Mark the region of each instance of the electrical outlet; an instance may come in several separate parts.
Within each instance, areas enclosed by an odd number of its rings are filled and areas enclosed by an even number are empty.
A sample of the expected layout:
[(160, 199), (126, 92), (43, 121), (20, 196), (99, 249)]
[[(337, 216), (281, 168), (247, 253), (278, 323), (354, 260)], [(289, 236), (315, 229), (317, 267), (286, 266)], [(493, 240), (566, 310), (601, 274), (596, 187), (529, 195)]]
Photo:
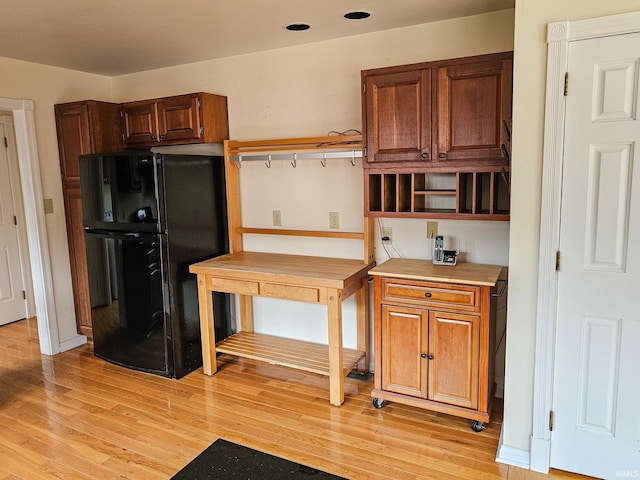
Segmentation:
[(383, 227), (382, 229), (382, 233), (383, 241), (393, 242), (392, 241), (392, 228), (390, 227)]
[(434, 239), (435, 239), (438, 234), (438, 222), (431, 221), (427, 221), (427, 238)]
[(329, 227), (332, 229), (338, 229), (339, 227), (339, 212), (329, 212)]
[(273, 226), (282, 226), (282, 215), (280, 210), (273, 210), (272, 214), (273, 216)]

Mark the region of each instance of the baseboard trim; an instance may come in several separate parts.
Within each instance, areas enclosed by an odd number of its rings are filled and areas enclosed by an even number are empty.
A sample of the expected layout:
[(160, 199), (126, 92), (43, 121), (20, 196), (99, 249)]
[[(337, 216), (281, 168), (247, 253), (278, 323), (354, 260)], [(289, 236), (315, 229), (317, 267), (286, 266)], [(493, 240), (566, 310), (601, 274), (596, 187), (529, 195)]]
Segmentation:
[(84, 335), (78, 335), (71, 339), (66, 341), (59, 344), (60, 349), (60, 353), (66, 351), (76, 348), (83, 345), (87, 343), (87, 337)]
[(504, 445), (503, 442), (504, 426), (502, 427), (500, 436), (497, 453), (495, 460), (496, 462), (518, 467), (526, 469), (530, 469), (530, 452), (526, 450), (516, 448)]

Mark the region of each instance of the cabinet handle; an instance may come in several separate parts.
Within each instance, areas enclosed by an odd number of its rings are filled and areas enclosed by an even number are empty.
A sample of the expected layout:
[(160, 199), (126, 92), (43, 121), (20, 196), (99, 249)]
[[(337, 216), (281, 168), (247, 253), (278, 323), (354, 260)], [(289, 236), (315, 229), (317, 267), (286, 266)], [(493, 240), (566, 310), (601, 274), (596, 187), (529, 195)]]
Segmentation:
[(426, 151), (421, 153), (421, 158), (426, 159), (430, 158), (429, 157), (429, 155), (428, 151)]
[(438, 154), (438, 157), (442, 159), (447, 158), (447, 154), (444, 152)]
[(432, 297), (432, 293), (431, 292), (427, 292), (424, 294), (426, 298), (430, 298)]

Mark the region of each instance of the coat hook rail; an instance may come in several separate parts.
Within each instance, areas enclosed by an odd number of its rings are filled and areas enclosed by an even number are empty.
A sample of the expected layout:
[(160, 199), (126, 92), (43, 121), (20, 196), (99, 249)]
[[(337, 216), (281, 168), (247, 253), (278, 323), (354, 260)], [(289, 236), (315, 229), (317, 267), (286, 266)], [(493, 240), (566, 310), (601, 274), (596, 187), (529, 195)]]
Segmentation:
[(269, 154), (254, 154), (250, 153), (246, 154), (232, 156), (228, 157), (231, 162), (235, 162), (262, 161), (268, 164), (272, 161), (287, 160), (293, 164), (299, 160), (320, 160), (324, 167), (327, 159), (348, 159), (355, 167), (356, 163), (356, 159), (362, 157), (362, 150), (349, 150), (347, 151), (335, 151), (320, 153), (297, 153)]

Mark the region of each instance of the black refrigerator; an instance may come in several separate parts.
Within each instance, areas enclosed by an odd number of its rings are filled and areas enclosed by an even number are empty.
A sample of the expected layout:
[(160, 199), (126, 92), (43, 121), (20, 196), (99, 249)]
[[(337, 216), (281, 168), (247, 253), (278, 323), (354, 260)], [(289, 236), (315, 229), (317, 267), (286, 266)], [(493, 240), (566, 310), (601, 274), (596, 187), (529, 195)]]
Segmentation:
[[(187, 272), (190, 264), (228, 252), (227, 215), (223, 156), (205, 154), (206, 145), (198, 155), (187, 153), (165, 153), (175, 151), (170, 146), (159, 152), (120, 152), (83, 155), (79, 157), (82, 202), (90, 296), (94, 353), (104, 360), (129, 368), (178, 379), (201, 366), (202, 360), (197, 285), (196, 276)], [(216, 339), (222, 339), (231, 334), (229, 295), (213, 293)]]

